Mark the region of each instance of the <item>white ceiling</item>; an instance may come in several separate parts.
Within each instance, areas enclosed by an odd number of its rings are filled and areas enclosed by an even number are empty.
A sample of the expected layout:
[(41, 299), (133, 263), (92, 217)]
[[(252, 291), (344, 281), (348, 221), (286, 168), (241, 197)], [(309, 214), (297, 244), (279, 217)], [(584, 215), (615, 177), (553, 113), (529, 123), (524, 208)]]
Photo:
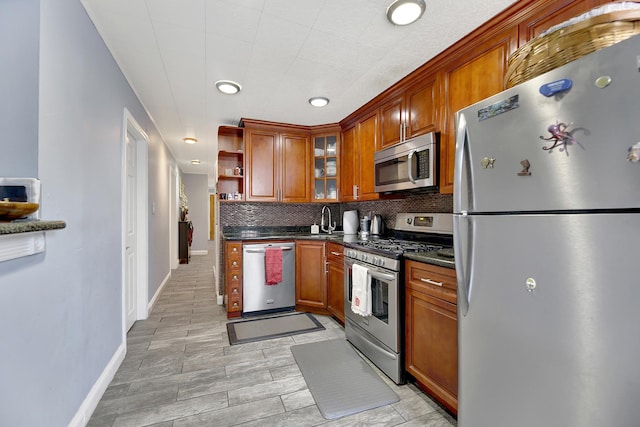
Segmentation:
[[(214, 185), (213, 175), (217, 148), (217, 128), (221, 125), (237, 125), (241, 117), (307, 125), (312, 125), (338, 122), (393, 84), (511, 4), (515, 0), (427, 0), (426, 14), (417, 23), (402, 27), (393, 26), (386, 20), (385, 11), (392, 0), (80, 0), (134, 90), (153, 119), (183, 172), (209, 174), (210, 187)], [(216, 90), (214, 82), (223, 79), (238, 81), (244, 89), (237, 95), (225, 95)], [(325, 108), (313, 108), (307, 100), (314, 96), (325, 96), (331, 100)], [(181, 141), (186, 135), (199, 138), (199, 144), (187, 145)], [(200, 166), (190, 164), (192, 159), (201, 159)]]

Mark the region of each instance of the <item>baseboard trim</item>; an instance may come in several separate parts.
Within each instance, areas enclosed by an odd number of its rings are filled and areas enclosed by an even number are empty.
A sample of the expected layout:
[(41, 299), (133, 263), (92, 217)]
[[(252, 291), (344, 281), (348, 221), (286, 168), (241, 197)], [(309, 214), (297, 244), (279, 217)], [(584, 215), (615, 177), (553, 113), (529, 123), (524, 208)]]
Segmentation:
[(151, 300), (148, 305), (148, 313), (150, 314), (156, 302), (164, 287), (169, 281), (171, 277), (171, 272), (170, 270), (168, 274), (167, 274)]
[(191, 255), (197, 256), (202, 255), (208, 255), (208, 250), (192, 250), (191, 253)]
[(86, 426), (101, 399), (125, 357), (126, 353), (126, 343), (122, 342), (105, 368), (100, 376), (91, 389), (75, 415), (69, 423), (67, 427), (82, 427)]

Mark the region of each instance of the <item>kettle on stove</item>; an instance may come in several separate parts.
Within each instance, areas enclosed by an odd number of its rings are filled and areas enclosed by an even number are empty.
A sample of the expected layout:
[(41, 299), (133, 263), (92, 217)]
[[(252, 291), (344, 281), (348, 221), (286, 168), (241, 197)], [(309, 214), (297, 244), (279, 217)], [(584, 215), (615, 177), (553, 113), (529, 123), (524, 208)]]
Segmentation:
[(371, 231), (371, 235), (383, 235), (384, 233), (384, 223), (380, 214), (376, 214), (372, 216), (370, 229)]

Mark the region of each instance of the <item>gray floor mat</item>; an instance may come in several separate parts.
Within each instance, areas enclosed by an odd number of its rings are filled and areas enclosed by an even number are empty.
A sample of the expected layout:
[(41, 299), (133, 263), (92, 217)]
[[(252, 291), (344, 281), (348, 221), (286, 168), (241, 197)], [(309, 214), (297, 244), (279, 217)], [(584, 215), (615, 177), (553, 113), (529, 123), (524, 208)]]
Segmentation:
[(343, 339), (332, 340), (291, 346), (291, 350), (296, 361), (323, 417), (327, 419), (334, 419), (399, 401), (399, 398), (368, 364), (361, 358), (347, 341)]
[(312, 332), (313, 331), (325, 329), (319, 321), (310, 313), (296, 313), (264, 318), (238, 321), (228, 323), (227, 328), (230, 344), (232, 345), (263, 340), (292, 335)]

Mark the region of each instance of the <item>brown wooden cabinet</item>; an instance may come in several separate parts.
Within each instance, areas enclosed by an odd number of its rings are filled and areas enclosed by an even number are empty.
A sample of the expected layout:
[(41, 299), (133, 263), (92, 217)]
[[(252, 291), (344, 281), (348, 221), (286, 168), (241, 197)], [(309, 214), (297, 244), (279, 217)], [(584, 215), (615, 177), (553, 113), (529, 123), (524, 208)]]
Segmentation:
[(400, 95), (392, 98), (380, 107), (380, 145), (376, 148), (381, 149), (395, 144), (401, 141), (436, 130), (439, 89), (438, 75), (435, 74), (419, 81)]
[(440, 184), (440, 193), (453, 193), (455, 146), (455, 113), (459, 110), (503, 90), (503, 77), (506, 71), (508, 55), (517, 49), (518, 37), (518, 27), (511, 27), (480, 43), (467, 45), (444, 67), (443, 76), (445, 89), (443, 118), (441, 139)]
[(227, 317), (230, 318), (242, 316), (242, 292), (243, 288), (242, 277), (242, 242), (226, 242), (224, 247), (225, 287), (225, 293), (224, 297), (227, 310)]
[(405, 264), (405, 364), (407, 372), (415, 378), (421, 387), (451, 411), (457, 414), (457, 389), (458, 373), (457, 354), (458, 350), (457, 331), (456, 279), (454, 270), (428, 264), (407, 260)]
[(296, 306), (304, 307), (304, 311), (316, 311), (313, 309), (319, 309), (321, 313), (326, 311), (327, 305), (326, 271), (325, 268), (325, 242), (319, 241), (314, 241), (298, 240), (296, 243)]
[(327, 310), (344, 324), (345, 320), (344, 303), (344, 261), (343, 246), (335, 243), (327, 242), (326, 246), (327, 286)]
[(339, 195), (340, 171), (340, 133), (339, 128), (335, 128), (330, 131), (312, 135), (313, 162), (312, 175), (311, 181), (313, 186), (312, 191), (312, 201), (317, 202), (337, 202)]
[(245, 167), (246, 173), (247, 201), (296, 202), (307, 202), (311, 200), (310, 170), (311, 162), (310, 136), (307, 128), (298, 128), (292, 125), (272, 125), (262, 122), (243, 119), (245, 127), (245, 144), (246, 158)]
[(378, 195), (375, 191), (374, 170), (374, 155), (378, 142), (378, 112), (374, 111), (360, 119), (354, 127), (344, 131), (343, 136), (342, 179), (341, 184), (342, 194), (341, 201), (355, 201), (374, 200), (378, 199)]

